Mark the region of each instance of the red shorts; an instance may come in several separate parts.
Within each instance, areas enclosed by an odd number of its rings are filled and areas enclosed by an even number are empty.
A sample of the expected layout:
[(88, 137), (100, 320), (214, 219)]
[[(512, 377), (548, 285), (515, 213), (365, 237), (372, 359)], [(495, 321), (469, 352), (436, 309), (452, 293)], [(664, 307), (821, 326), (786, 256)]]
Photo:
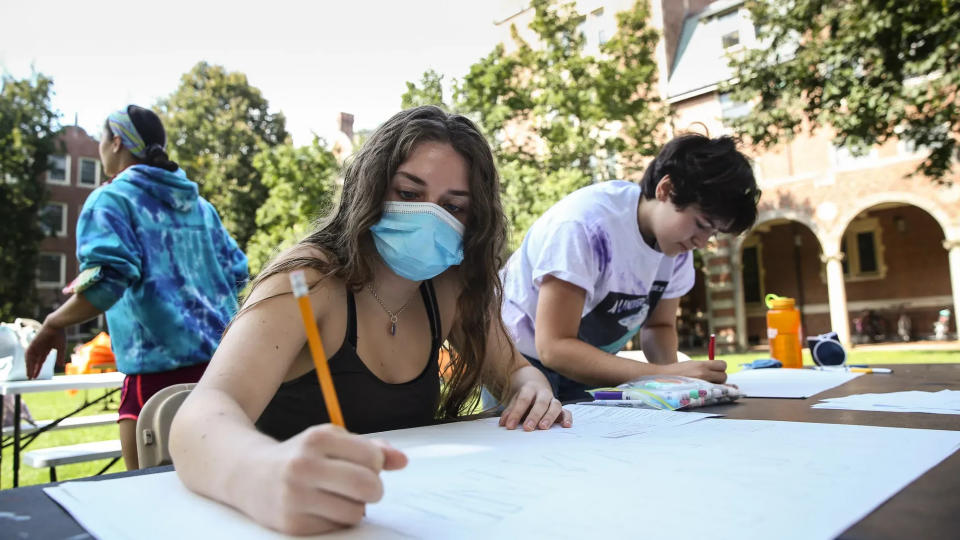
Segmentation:
[(124, 380), (121, 393), (121, 399), (119, 409), (119, 420), (129, 419), (136, 420), (145, 402), (156, 393), (164, 388), (176, 384), (198, 382), (209, 363), (205, 362), (169, 371), (134, 375), (127, 375)]

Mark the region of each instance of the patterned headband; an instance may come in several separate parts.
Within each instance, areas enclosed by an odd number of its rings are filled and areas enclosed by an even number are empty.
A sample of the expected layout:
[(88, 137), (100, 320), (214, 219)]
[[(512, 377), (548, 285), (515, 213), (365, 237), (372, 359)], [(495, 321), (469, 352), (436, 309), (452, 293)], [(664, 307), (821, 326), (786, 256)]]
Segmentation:
[(124, 146), (136, 157), (141, 158), (145, 157), (146, 144), (134, 126), (132, 120), (126, 110), (122, 110), (111, 113), (108, 117), (108, 124), (111, 131), (114, 135), (120, 137)]

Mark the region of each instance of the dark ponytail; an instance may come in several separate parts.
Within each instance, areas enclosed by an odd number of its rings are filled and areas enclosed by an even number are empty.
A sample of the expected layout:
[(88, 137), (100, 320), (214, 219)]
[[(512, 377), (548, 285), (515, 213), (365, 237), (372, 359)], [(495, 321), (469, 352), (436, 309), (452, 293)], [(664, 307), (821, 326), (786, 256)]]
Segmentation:
[(134, 105), (131, 105), (126, 109), (131, 121), (146, 145), (143, 158), (137, 157), (137, 159), (144, 164), (164, 169), (172, 172), (179, 168), (178, 164), (170, 159), (165, 151), (166, 135), (162, 122), (154, 112), (148, 109)]

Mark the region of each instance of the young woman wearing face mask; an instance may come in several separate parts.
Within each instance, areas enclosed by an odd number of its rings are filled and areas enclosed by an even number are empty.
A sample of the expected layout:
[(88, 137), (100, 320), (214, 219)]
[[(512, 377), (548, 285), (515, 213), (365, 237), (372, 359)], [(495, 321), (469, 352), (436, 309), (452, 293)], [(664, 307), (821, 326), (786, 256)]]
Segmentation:
[[(379, 471), (404, 467), (407, 457), (385, 443), (354, 435), (423, 425), (457, 416), (476, 401), (476, 389), (480, 383), (498, 390), (507, 406), (499, 423), (508, 429), (547, 429), (557, 422), (569, 427), (571, 417), (554, 397), (547, 379), (518, 354), (507, 337), (499, 313), (501, 286), (497, 275), (505, 228), (496, 170), (486, 141), (469, 119), (429, 106), (400, 112), (375, 131), (345, 170), (342, 199), (335, 213), (295, 247), (280, 255), (256, 278), (242, 308), (226, 332), (203, 379), (184, 404), (173, 425), (170, 448), (179, 476), (190, 489), (240, 509), (262, 524), (289, 534), (319, 533), (359, 522), (366, 504), (382, 497)], [(288, 275), (293, 269), (306, 269), (314, 312), (348, 431), (330, 425)], [(441, 386), (438, 364), (439, 349), (449, 345), (452, 361)]]

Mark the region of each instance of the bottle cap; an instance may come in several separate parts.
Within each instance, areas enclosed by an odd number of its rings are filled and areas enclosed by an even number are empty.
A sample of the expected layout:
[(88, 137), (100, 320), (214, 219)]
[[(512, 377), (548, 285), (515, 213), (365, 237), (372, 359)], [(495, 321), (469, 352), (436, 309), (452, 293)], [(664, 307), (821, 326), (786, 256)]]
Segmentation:
[(776, 309), (787, 310), (795, 308), (795, 300), (792, 298), (779, 296), (771, 293), (766, 295), (765, 302), (768, 309)]

